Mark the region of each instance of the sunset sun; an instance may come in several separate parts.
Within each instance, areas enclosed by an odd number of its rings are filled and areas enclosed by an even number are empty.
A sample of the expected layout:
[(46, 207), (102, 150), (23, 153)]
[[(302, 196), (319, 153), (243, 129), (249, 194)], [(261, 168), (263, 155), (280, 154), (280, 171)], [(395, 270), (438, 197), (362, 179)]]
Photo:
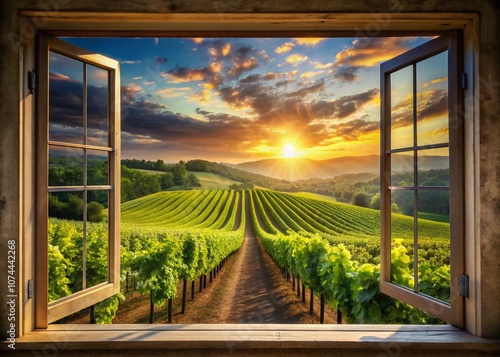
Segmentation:
[(294, 158), (296, 154), (294, 145), (292, 144), (286, 144), (283, 148), (283, 157), (288, 158)]

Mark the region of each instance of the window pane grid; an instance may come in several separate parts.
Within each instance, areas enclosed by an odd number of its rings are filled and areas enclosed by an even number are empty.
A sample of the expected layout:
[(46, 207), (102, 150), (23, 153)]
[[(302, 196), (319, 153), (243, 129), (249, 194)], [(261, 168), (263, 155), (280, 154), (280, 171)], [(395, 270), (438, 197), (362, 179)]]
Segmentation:
[[(81, 232), (80, 263), (74, 262), (74, 264), (81, 265), (81, 283), (72, 293), (85, 290), (96, 283), (89, 284), (87, 272), (96, 270), (89, 267), (88, 234), (92, 233), (93, 229), (88, 223), (91, 219), (95, 219), (95, 214), (89, 217), (89, 207), (93, 207), (94, 212), (96, 204), (106, 207), (109, 205), (108, 199), (104, 202), (95, 201), (99, 191), (106, 192), (106, 198), (113, 189), (113, 186), (109, 184), (110, 160), (109, 154), (114, 151), (109, 140), (109, 131), (105, 128), (110, 125), (102, 122), (100, 126), (94, 122), (91, 133), (89, 126), (89, 105), (92, 105), (94, 119), (109, 121), (109, 104), (105, 108), (105, 113), (98, 111), (100, 103), (93, 103), (89, 101), (96, 101), (97, 95), (89, 96), (89, 89), (97, 93), (99, 88), (109, 92), (110, 84), (109, 71), (95, 67), (90, 68), (88, 64), (63, 54), (55, 53), (53, 61), (49, 61), (50, 71), (53, 75), (54, 79), (49, 89), (50, 94), (53, 99), (50, 104), (51, 112), (55, 115), (49, 115), (49, 126), (53, 135), (48, 139), (48, 147), (53, 149), (54, 154), (52, 160), (55, 167), (59, 166), (63, 172), (60, 179), (53, 179), (54, 183), (66, 183), (67, 178), (75, 174), (71, 167), (77, 168), (76, 177), (82, 176), (80, 185), (75, 185), (73, 179), (66, 185), (52, 184), (49, 178), (48, 192), (53, 195), (60, 194), (63, 201), (57, 201), (59, 205), (67, 204), (73, 195), (80, 197), (81, 207)], [(73, 89), (67, 94), (74, 99), (76, 93), (81, 100), (77, 110), (81, 117), (81, 122), (74, 126), (70, 113), (65, 113), (61, 104), (64, 98), (64, 81), (66, 74), (61, 74), (66, 69), (57, 67), (59, 62), (69, 63), (75, 68), (80, 68), (80, 76), (73, 81)], [(101, 87), (97, 87), (93, 82), (90, 86), (89, 71), (93, 68), (106, 73), (107, 78)], [(89, 178), (90, 173), (95, 174), (96, 170), (103, 169), (105, 166), (105, 175), (97, 179), (93, 177)], [(93, 139), (88, 136), (98, 133), (101, 128), (107, 137), (105, 141), (97, 137)], [(49, 140), (52, 138), (60, 138), (63, 140)], [(82, 128), (82, 132), (78, 131), (78, 125)], [(110, 94), (106, 93), (106, 102)], [(72, 139), (77, 133), (77, 140)], [(93, 199), (89, 197), (92, 192)], [(108, 145), (102, 147), (103, 143)], [(56, 212), (53, 207), (52, 212)], [(90, 167), (93, 171), (89, 172)]]
[[(423, 96), (419, 88), (418, 81), (421, 61), (412, 63), (400, 70), (389, 74), (389, 82), (393, 84), (389, 98), (391, 113), (390, 117), (389, 144), (386, 151), (389, 163), (393, 162), (391, 173), (391, 185), (387, 186), (391, 199), (391, 207), (397, 206), (395, 200), (399, 203), (403, 202), (402, 214), (412, 216), (412, 227), (408, 226), (407, 238), (411, 237), (413, 248), (411, 255), (411, 267), (409, 280), (398, 278), (395, 270), (391, 276), (390, 281), (417, 294), (423, 294), (436, 300), (436, 296), (429, 295), (421, 292), (420, 280), (422, 268), (421, 263), (426, 267), (426, 262), (419, 254), (422, 226), (420, 218), (430, 216), (422, 213), (421, 200), (430, 194), (449, 195), (450, 188), (449, 181), (436, 183), (421, 180), (421, 175), (430, 169), (423, 162), (429, 153), (441, 154), (441, 150), (449, 149), (449, 141), (440, 141), (433, 143), (419, 140), (425, 133), (419, 132), (419, 115), (424, 112), (426, 103), (419, 102)], [(397, 240), (401, 238), (395, 236), (391, 233), (391, 245), (398, 246)], [(403, 130), (403, 122), (412, 128)], [(448, 131), (447, 127), (440, 126), (440, 131)], [(449, 304), (449, 298), (443, 301)], [(412, 145), (403, 146), (405, 142)], [(422, 239), (426, 239), (424, 234)]]

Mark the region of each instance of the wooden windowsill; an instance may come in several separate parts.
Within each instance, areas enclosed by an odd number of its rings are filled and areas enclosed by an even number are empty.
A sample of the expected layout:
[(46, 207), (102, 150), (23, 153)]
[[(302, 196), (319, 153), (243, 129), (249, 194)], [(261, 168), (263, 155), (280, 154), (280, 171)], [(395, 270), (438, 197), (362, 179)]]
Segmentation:
[[(199, 350), (216, 350), (234, 353), (238, 351), (248, 353), (252, 351), (272, 350), (276, 352), (281, 350), (292, 356), (309, 351), (345, 350), (366, 352), (383, 351), (387, 349), (427, 351), (439, 351), (440, 357), (454, 351), (479, 351), (494, 355), (500, 351), (500, 340), (479, 338), (459, 329), (449, 326), (377, 325), (245, 325), (139, 325), (125, 324), (123, 325), (50, 325), (47, 330), (36, 330), (16, 340), (16, 350), (30, 352), (55, 348), (59, 351), (84, 351), (87, 355), (90, 351), (107, 350), (106, 355), (110, 356), (124, 351), (137, 350), (145, 351), (149, 350), (176, 353)], [(7, 341), (0, 349), (5, 350)]]

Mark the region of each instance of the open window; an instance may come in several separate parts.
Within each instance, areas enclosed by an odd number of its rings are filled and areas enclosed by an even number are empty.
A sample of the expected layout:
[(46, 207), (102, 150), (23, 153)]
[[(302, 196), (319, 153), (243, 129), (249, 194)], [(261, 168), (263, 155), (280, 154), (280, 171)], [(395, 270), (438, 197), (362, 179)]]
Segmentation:
[[(463, 185), (463, 120), (461, 100), (462, 93), (461, 68), (461, 41), (458, 31), (443, 35), (382, 64), (381, 69), (381, 268), (380, 288), (382, 292), (460, 327), (464, 327), (464, 284), (460, 277), (464, 272), (463, 226), (464, 218)], [(434, 262), (430, 256), (422, 256), (419, 248), (423, 241), (447, 240), (446, 248), (450, 251), (448, 262)], [(395, 264), (395, 257), (398, 253), (398, 241), (403, 238), (413, 240), (412, 267), (408, 272)], [(407, 237), (395, 236), (393, 226), (397, 222), (394, 218), (401, 213), (413, 217), (413, 225), (407, 227)], [(429, 214), (444, 216), (450, 226), (444, 225), (442, 231), (426, 229), (426, 219)], [(430, 173), (423, 170), (426, 160), (438, 160), (442, 168)]]
[[(120, 160), (120, 75), (118, 62), (40, 33), (38, 44), (37, 134), (36, 143), (37, 200), (36, 207), (36, 328), (46, 328), (49, 323), (94, 304), (119, 292), (119, 278)], [(54, 230), (52, 220), (64, 220), (64, 231), (60, 232)], [(55, 261), (50, 267), (55, 270), (49, 273), (49, 260)], [(59, 240), (68, 240), (62, 249)], [(71, 176), (66, 170), (71, 167)], [(95, 225), (88, 222), (100, 222)], [(72, 277), (70, 282), (66, 276)]]

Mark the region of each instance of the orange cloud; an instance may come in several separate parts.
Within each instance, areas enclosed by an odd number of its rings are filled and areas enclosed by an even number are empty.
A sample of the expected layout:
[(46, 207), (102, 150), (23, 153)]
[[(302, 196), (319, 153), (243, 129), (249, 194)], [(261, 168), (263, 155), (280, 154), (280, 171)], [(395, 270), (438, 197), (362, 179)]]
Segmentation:
[(333, 65), (333, 63), (329, 63), (323, 64), (319, 62), (312, 62), (310, 63), (314, 65), (314, 68), (319, 69), (327, 69), (332, 67)]
[(303, 45), (311, 47), (315, 46), (322, 41), (326, 39), (324, 38), (294, 38), (294, 41), (299, 45)]
[(300, 75), (300, 78), (305, 79), (305, 78), (309, 78), (320, 74), (324, 72), (322, 71), (309, 71)]
[(292, 54), (286, 58), (286, 62), (290, 64), (295, 65), (303, 62), (307, 60), (309, 58), (305, 55), (297, 54)]
[(290, 42), (287, 42), (283, 44), (275, 49), (274, 52), (278, 54), (285, 53), (286, 53), (292, 50), (292, 48), (296, 45)]
[(69, 76), (59, 73), (55, 72), (51, 72), (50, 75), (50, 79), (57, 80), (69, 80), (70, 78)]
[(431, 85), (447, 81), (449, 79), (446, 77), (440, 77), (442, 78), (437, 78), (432, 80), (429, 82), (424, 83), (423, 86), (425, 88), (429, 87)]
[(203, 43), (203, 40), (205, 39), (201, 38), (192, 38), (192, 39), (195, 44), (199, 44)]
[(408, 38), (399, 38), (394, 37), (390, 38), (358, 38), (352, 42), (352, 47), (346, 48), (337, 54), (335, 60), (335, 65), (342, 66), (348, 66), (369, 67), (377, 65), (384, 61), (388, 60), (406, 51), (407, 49)]

